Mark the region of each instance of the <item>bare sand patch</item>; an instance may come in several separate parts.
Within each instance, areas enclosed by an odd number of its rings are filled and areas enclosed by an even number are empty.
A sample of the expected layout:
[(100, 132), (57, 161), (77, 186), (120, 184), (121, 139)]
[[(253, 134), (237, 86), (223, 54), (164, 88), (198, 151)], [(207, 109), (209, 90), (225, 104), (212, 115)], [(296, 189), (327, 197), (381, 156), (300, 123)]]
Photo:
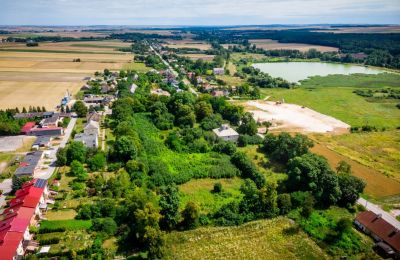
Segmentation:
[(252, 113), (255, 120), (263, 122), (265, 121), (269, 121), (273, 123), (273, 127), (269, 128), (272, 130), (295, 132), (314, 133), (339, 133), (348, 132), (350, 125), (332, 117), (319, 113), (311, 109), (293, 104), (277, 104), (276, 102), (262, 101), (247, 101), (245, 105), (246, 110)]
[(307, 51), (311, 49), (317, 49), (318, 51), (325, 52), (337, 52), (338, 48), (326, 46), (314, 45), (309, 44), (293, 43), (279, 43), (278, 41), (269, 39), (259, 39), (255, 40), (250, 40), (250, 43), (254, 44), (259, 48), (261, 48), (267, 50), (272, 50), (285, 49), (283, 50), (294, 49), (303, 52)]

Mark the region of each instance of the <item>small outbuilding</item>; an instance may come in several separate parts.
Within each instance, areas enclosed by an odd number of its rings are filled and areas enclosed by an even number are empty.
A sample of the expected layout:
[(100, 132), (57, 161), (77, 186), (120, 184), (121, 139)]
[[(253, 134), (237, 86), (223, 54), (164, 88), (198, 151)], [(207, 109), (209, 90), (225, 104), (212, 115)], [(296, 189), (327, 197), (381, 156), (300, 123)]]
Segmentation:
[(216, 136), (226, 141), (232, 141), (236, 142), (238, 140), (239, 136), (239, 134), (232, 128), (227, 124), (223, 124), (220, 128), (214, 129), (213, 128), (213, 132), (217, 135)]

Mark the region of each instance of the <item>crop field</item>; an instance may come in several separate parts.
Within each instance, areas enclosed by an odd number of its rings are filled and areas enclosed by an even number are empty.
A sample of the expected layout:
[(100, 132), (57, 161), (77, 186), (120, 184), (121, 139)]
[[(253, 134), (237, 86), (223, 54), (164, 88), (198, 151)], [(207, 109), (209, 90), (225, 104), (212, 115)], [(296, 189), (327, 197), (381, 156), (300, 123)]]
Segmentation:
[(352, 160), (366, 167), (362, 167), (353, 164), (353, 169), (354, 173), (367, 181), (367, 193), (374, 195), (391, 195), (400, 194), (400, 131), (395, 130), (391, 131), (367, 133), (355, 133), (343, 135), (335, 135), (331, 136), (325, 135), (315, 135), (314, 137), (320, 144), (325, 146), (331, 150)]
[(317, 49), (318, 51), (325, 52), (334, 52), (338, 51), (338, 48), (325, 46), (307, 44), (295, 43), (279, 43), (278, 41), (269, 39), (259, 39), (255, 40), (250, 40), (250, 44), (254, 44), (259, 48), (261, 48), (267, 50), (288, 49), (294, 49), (303, 52), (307, 51), (311, 49)]
[(201, 59), (207, 61), (212, 61), (214, 59), (214, 55), (200, 54), (178, 54), (178, 56), (185, 57), (187, 57), (193, 60), (196, 60)]
[[(125, 43), (116, 41), (96, 41), (91, 42), (73, 42), (51, 43), (42, 43), (37, 47), (26, 47), (25, 45), (10, 43), (0, 45), (0, 109), (20, 107), (18, 108), (33, 106), (45, 106), (49, 111), (56, 107), (68, 89), (71, 93), (75, 94), (84, 83), (83, 79), (88, 76), (92, 76), (95, 71), (100, 71), (106, 68), (113, 70), (117, 70), (121, 69), (132, 61), (134, 55), (117, 51), (116, 48), (129, 46), (129, 43)], [(74, 59), (80, 59), (82, 62), (73, 62)]]
[(211, 49), (211, 45), (205, 42), (200, 41), (186, 40), (168, 40), (168, 42), (163, 46), (166, 46), (170, 48), (193, 48), (202, 50), (206, 50)]
[(400, 126), (400, 111), (395, 105), (399, 102), (395, 100), (377, 100), (370, 102), (364, 98), (353, 93), (355, 89), (363, 88), (364, 89), (382, 87), (400, 87), (400, 75), (396, 74), (379, 74), (377, 75), (352, 75), (348, 76), (340, 75), (335, 75), (324, 77), (314, 77), (308, 80), (302, 81), (301, 86), (295, 89), (261, 89), (263, 95), (269, 96), (269, 100), (283, 100), (288, 103), (292, 103), (308, 107), (326, 115), (332, 116), (352, 126), (356, 126), (371, 125), (380, 128), (395, 128)]
[[(200, 207), (200, 211), (205, 214), (212, 213), (223, 205), (235, 200), (236, 200), (242, 196), (241, 191), (240, 193), (239, 189), (244, 180), (238, 178), (226, 179), (227, 178), (219, 179), (204, 179), (192, 180), (186, 183), (179, 186), (180, 194), (180, 206), (183, 210), (187, 202), (194, 202)], [(221, 183), (223, 192), (218, 194), (212, 192), (215, 183)]]
[(169, 255), (168, 259), (261, 259), (265, 258), (272, 259), (327, 259), (328, 257), (317, 244), (313, 241), (303, 232), (295, 227), (289, 219), (281, 217), (269, 220), (263, 220), (251, 222), (240, 226), (230, 227), (203, 227), (192, 231), (178, 232), (171, 232), (167, 238), (167, 244)]

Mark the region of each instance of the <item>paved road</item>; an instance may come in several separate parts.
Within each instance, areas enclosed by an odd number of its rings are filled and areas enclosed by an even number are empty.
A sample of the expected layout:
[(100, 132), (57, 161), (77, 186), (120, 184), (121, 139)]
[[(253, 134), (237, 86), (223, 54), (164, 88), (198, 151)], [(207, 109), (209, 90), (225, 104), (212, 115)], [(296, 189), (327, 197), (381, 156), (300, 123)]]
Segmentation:
[[(178, 77), (179, 75), (179, 73), (174, 69), (172, 67), (167, 61), (163, 59), (161, 55), (150, 45), (150, 48), (162, 61), (173, 73), (176, 76), (174, 77)], [(183, 80), (186, 85), (188, 85), (189, 89), (189, 91), (195, 95), (196, 96), (198, 96), (198, 94), (191, 86), (189, 81), (185, 78)]]
[(56, 168), (56, 164), (57, 156), (56, 156), (58, 148), (64, 148), (66, 145), (70, 137), (77, 120), (76, 118), (71, 118), (71, 119), (67, 127), (64, 132), (64, 135), (59, 145), (57, 146), (52, 147), (52, 149), (44, 151), (46, 152), (44, 153), (48, 153), (47, 158), (43, 159), (40, 163), (44, 164), (43, 163), (44, 160), (49, 161), (48, 168), (35, 173), (34, 178), (36, 178), (49, 179), (52, 175), (57, 167)]
[(400, 229), (400, 223), (397, 219), (387, 212), (382, 209), (377, 205), (370, 202), (362, 198), (361, 198), (356, 202), (359, 204), (365, 207), (366, 209), (371, 211), (375, 213), (376, 214), (381, 214), (383, 219), (398, 229)]

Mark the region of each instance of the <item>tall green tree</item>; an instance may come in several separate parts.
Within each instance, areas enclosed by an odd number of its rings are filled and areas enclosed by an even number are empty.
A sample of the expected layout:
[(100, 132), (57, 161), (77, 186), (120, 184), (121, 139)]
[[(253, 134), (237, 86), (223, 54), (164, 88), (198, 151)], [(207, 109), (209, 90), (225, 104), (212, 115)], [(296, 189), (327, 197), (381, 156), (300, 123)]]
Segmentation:
[(85, 118), (88, 111), (87, 107), (85, 105), (82, 101), (76, 101), (74, 105), (73, 106), (73, 110), (77, 113), (78, 117), (84, 118), (84, 116)]
[(160, 195), (159, 205), (161, 208), (160, 212), (162, 216), (160, 223), (162, 227), (168, 230), (171, 230), (175, 228), (179, 221), (180, 216), (179, 211), (179, 205), (180, 201), (178, 189), (176, 185), (172, 184), (161, 188)]

